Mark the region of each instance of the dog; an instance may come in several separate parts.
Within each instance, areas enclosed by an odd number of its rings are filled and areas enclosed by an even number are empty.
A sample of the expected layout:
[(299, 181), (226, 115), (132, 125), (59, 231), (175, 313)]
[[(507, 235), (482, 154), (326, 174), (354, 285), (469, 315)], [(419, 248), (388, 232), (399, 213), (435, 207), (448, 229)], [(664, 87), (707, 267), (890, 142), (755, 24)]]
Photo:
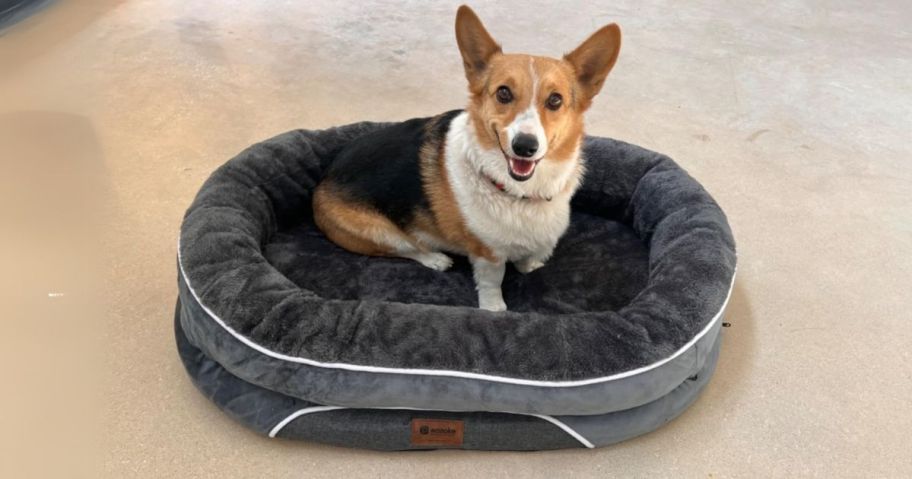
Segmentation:
[(459, 7), (455, 23), (456, 38), (468, 82), (469, 98), (467, 109), (450, 111), (434, 117), (413, 119), (387, 126), (352, 140), (337, 156), (313, 194), (314, 222), (331, 241), (347, 250), (364, 255), (402, 257), (443, 272), (453, 264), (446, 252), (468, 256), (472, 267), (480, 308), (492, 311), (506, 310), (501, 288), (506, 262), (513, 262), (517, 270), (525, 274), (544, 266), (570, 222), (570, 200), (579, 185), (585, 169), (581, 153), (584, 115), (617, 60), (621, 42), (620, 28), (614, 23), (600, 29), (561, 59), (521, 54), (505, 54), (469, 6)]

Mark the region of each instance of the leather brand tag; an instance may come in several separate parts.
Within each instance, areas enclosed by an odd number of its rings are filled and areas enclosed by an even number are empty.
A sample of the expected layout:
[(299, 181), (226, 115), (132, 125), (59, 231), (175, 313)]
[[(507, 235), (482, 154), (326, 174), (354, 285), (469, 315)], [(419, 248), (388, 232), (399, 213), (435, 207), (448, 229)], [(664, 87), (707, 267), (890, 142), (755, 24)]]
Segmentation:
[(416, 446), (444, 446), (457, 447), (462, 446), (464, 434), (464, 422), (460, 420), (450, 420), (413, 418), (411, 422), (411, 445)]

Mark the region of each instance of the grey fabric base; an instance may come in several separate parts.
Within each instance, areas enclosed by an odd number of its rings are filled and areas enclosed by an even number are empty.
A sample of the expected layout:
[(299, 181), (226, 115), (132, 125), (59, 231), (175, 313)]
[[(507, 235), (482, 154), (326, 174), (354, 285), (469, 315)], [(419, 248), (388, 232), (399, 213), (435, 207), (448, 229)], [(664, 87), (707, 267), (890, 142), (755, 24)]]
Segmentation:
[(717, 362), (721, 336), (716, 339), (701, 370), (658, 399), (631, 409), (593, 416), (557, 416), (553, 418), (585, 440), (587, 444), (554, 423), (541, 417), (506, 413), (377, 409), (336, 409), (303, 414), (287, 422), (287, 418), (321, 405), (268, 390), (239, 379), (191, 344), (182, 330), (180, 322), (180, 303), (175, 320), (175, 334), (180, 357), (193, 382), (201, 392), (235, 420), (261, 434), (288, 439), (299, 439), (349, 447), (358, 447), (382, 450), (402, 450), (435, 448), (411, 443), (410, 424), (413, 419), (441, 419), (464, 421), (466, 434), (459, 448), (489, 450), (540, 450), (607, 446), (654, 430), (681, 414), (698, 396), (710, 378)]
[[(292, 131), (249, 148), (217, 170), (203, 186), (183, 220), (178, 248), (179, 322), (189, 344), (233, 378), (285, 401), (344, 408), (294, 420), (287, 431), (295, 431), (298, 422), (328, 438), (327, 427), (313, 425), (332, 417), (380, 417), (376, 409), (391, 408), (447, 411), (451, 414), (511, 413), (529, 427), (544, 427), (528, 415), (560, 416), (589, 428), (579, 417), (606, 417), (631, 410), (652, 411), (654, 421), (664, 419), (675, 391), (692, 388), (690, 377), (703, 378), (717, 346), (722, 315), (732, 287), (736, 260), (733, 239), (724, 214), (705, 190), (668, 157), (612, 139), (587, 137), (583, 149), (588, 174), (573, 201), (571, 225), (546, 266), (526, 276), (509, 269), (503, 284), (509, 311), (496, 313), (477, 309), (470, 269), (463, 258), (448, 272), (435, 272), (408, 260), (355, 256), (328, 242), (312, 224), (311, 194), (327, 167), (353, 137), (383, 128), (385, 124), (361, 123), (322, 131)], [(275, 412), (257, 398), (254, 414), (274, 419)], [(644, 422), (638, 418), (630, 430), (644, 430)], [(383, 412), (384, 418), (403, 417), (401, 412)], [(505, 448), (525, 448), (501, 438)]]

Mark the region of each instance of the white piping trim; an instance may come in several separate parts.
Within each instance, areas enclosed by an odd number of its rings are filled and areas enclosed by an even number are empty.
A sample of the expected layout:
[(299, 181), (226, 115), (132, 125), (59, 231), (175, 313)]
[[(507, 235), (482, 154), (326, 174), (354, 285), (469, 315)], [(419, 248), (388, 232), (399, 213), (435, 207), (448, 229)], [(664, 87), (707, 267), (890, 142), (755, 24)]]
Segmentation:
[[(314, 406), (295, 411), (275, 425), (270, 431), (268, 435), (271, 438), (275, 438), (280, 431), (291, 422), (299, 417), (314, 413), (343, 409), (352, 409), (347, 407), (327, 406)], [(539, 418), (548, 422), (558, 427), (571, 436), (587, 448), (593, 449), (596, 446), (579, 433), (561, 421), (551, 416), (536, 414), (512, 413), (507, 414), (521, 415)], [(383, 408), (366, 408), (370, 409), (412, 410), (424, 411), (432, 411), (424, 409), (403, 407), (385, 407)]]
[(560, 428), (581, 443), (587, 448), (594, 448), (596, 446), (579, 433), (561, 421), (551, 416), (532, 414), (528, 415), (542, 419), (551, 423)]
[(314, 406), (295, 411), (275, 425), (267, 435), (271, 438), (275, 438), (278, 433), (288, 424), (299, 417), (310, 414), (315, 413), (341, 409), (347, 409), (343, 407), (329, 406)]
[(603, 377), (568, 381), (545, 381), (514, 378), (459, 371), (412, 368), (396, 368), (360, 365), (344, 363), (329, 363), (298, 357), (290, 356), (267, 349), (239, 333), (229, 326), (202, 302), (190, 282), (183, 267), (180, 244), (180, 238), (178, 238), (177, 252), (180, 272), (191, 294), (203, 310), (219, 325), (242, 343), (263, 354), (281, 360), (329, 369), (339, 369), (351, 371), (390, 374), (405, 374), (450, 377), (481, 380), (527, 386), (548, 387), (576, 387), (602, 383), (637, 375), (662, 366), (679, 356), (689, 349), (700, 339), (707, 334), (720, 319), (730, 299), (735, 281), (736, 270), (733, 274), (727, 295), (719, 311), (698, 334), (673, 354), (652, 364), (631, 370)]

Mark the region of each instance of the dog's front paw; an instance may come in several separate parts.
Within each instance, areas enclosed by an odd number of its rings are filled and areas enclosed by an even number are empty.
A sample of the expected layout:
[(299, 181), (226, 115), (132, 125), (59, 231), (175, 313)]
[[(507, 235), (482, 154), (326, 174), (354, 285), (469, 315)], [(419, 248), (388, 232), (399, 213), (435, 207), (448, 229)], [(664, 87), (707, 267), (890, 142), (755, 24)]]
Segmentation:
[(484, 290), (479, 292), (479, 308), (490, 311), (506, 311), (507, 307), (504, 301), (500, 290)]
[(542, 267), (545, 263), (537, 259), (531, 258), (527, 258), (514, 263), (514, 265), (519, 272), (525, 274), (529, 273)]
[(437, 252), (428, 252), (426, 253), (420, 253), (414, 256), (414, 259), (423, 265), (431, 269), (439, 271), (445, 271), (451, 267), (453, 263), (453, 261), (448, 255)]

